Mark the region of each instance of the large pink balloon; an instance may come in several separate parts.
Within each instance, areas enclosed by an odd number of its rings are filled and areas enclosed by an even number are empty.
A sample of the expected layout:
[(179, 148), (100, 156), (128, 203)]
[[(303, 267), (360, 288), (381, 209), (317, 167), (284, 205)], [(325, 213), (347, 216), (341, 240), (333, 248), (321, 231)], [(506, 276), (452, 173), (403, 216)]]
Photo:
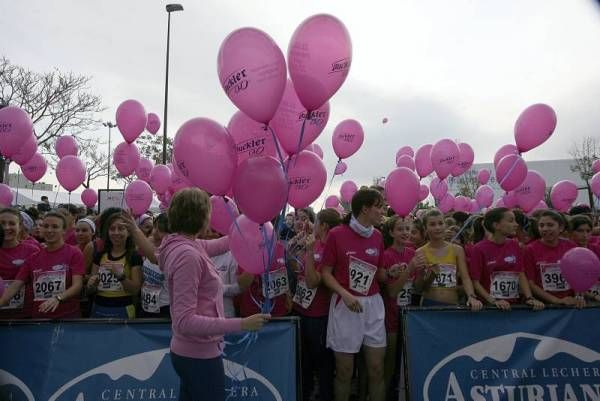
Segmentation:
[(558, 210), (562, 212), (567, 212), (577, 198), (578, 192), (578, 188), (576, 184), (572, 181), (568, 180), (562, 180), (553, 185), (550, 195), (551, 200), (553, 208)]
[(443, 212), (443, 213), (447, 213), (453, 209), (454, 208), (455, 198), (452, 194), (448, 193), (446, 193), (446, 195), (439, 201), (438, 206), (439, 210)]
[(192, 186), (191, 184), (185, 177), (181, 176), (178, 170), (172, 167), (171, 174), (171, 182), (168, 189), (170, 193), (174, 194), (178, 191), (182, 189), (187, 188)]
[(480, 207), (478, 203), (475, 199), (471, 199), (471, 208), (470, 212), (471, 214), (475, 214), (479, 212), (481, 210), (486, 208), (484, 208)]
[(544, 198), (546, 186), (544, 178), (536, 171), (530, 170), (522, 184), (517, 188), (515, 189), (515, 193), (518, 204), (524, 212), (528, 212), (540, 202)]
[(131, 143), (135, 141), (140, 134), (145, 130), (147, 123), (147, 115), (144, 107), (138, 100), (130, 99), (121, 103), (118, 107), (116, 113), (116, 122), (120, 132), (127, 143)]
[(508, 208), (513, 208), (518, 206), (518, 200), (514, 191), (510, 191), (510, 192), (505, 193), (502, 198), (504, 206)]
[(135, 180), (126, 187), (124, 195), (127, 207), (131, 209), (134, 215), (139, 216), (145, 213), (149, 208), (152, 202), (152, 190), (146, 182), (141, 180)]
[[(293, 86), (292, 82), (288, 80), (285, 89), (283, 97), (270, 124), (285, 151), (290, 154), (295, 154), (312, 144), (321, 133), (328, 122), (330, 111), (328, 101), (317, 109), (310, 112), (309, 114), (298, 98)], [(301, 143), (300, 139), (303, 124), (304, 128)]]
[(21, 166), (22, 173), (28, 180), (34, 183), (41, 179), (45, 175), (47, 168), (47, 162), (41, 154), (36, 152), (28, 162)]
[(456, 197), (455, 196), (454, 205), (454, 210), (462, 212), (469, 213), (471, 209), (471, 200), (464, 196), (460, 195)]
[(465, 143), (458, 143), (459, 153), (459, 157), (458, 162), (454, 169), (452, 170), (451, 174), (455, 177), (459, 176), (463, 174), (470, 169), (473, 163), (474, 159), (474, 152), (472, 148), (469, 144)]
[(10, 159), (23, 145), (33, 135), (33, 124), (28, 114), (20, 108), (15, 106), (8, 106), (0, 110), (0, 151), (3, 156)]
[(22, 166), (30, 160), (37, 151), (38, 148), (35, 135), (31, 135), (25, 142), (21, 147), (12, 157), (12, 161), (16, 162), (17, 164)]
[[(271, 223), (259, 224), (253, 221), (244, 215), (240, 215), (236, 220), (237, 224), (232, 224), (229, 233), (230, 242), (229, 244), (231, 252), (241, 268), (247, 272), (254, 274), (260, 274), (265, 272), (269, 257), (269, 250), (268, 243), (271, 239), (273, 235), (273, 227)], [(275, 244), (272, 245), (274, 250)]]
[(78, 152), (79, 150), (77, 142), (73, 136), (67, 135), (61, 135), (56, 141), (55, 146), (55, 150), (59, 158), (69, 155), (78, 156)]
[(286, 81), (286, 66), (283, 54), (273, 39), (265, 33), (257, 29), (248, 27), (236, 30), (229, 34), (224, 40), (219, 49), (217, 64), (219, 80), (223, 89), (231, 101), (243, 112), (255, 121), (267, 124), (273, 117), (282, 98)]
[(530, 211), (527, 212), (528, 215), (532, 215), (535, 211), (540, 210), (548, 209), (548, 206), (544, 200), (540, 200), (537, 205), (533, 207)]
[(414, 151), (411, 146), (403, 146), (397, 151), (396, 156), (396, 161), (400, 156), (405, 155), (407, 155), (412, 158), (414, 158), (415, 154)]
[(480, 208), (487, 208), (491, 206), (493, 202), (494, 196), (494, 191), (490, 186), (486, 185), (481, 185), (477, 190), (475, 194), (475, 199)]
[(482, 169), (478, 171), (477, 178), (480, 185), (486, 185), (488, 182), (491, 174), (489, 169)]
[(419, 191), (419, 195), (418, 200), (421, 201), (425, 200), (429, 195), (429, 189), (426, 184), (421, 184), (420, 187)]
[(431, 160), (433, 168), (440, 179), (443, 179), (449, 176), (456, 165), (457, 165), (459, 156), (459, 149), (456, 143), (449, 139), (443, 139), (434, 144), (431, 150)]
[(289, 183), (288, 203), (295, 208), (299, 209), (307, 207), (320, 196), (325, 186), (327, 179), (327, 171), (322, 161), (314, 152), (302, 151), (298, 155), (294, 155), (289, 162), (289, 166), (287, 174)]
[(439, 201), (440, 200), (445, 196), (448, 191), (448, 185), (446, 181), (447, 180), (441, 180), (437, 177), (434, 177), (431, 181), (429, 186), (430, 192), (434, 198), (434, 199)]
[(344, 173), (347, 169), (347, 165), (345, 162), (341, 161), (340, 161), (335, 165), (334, 175), (340, 175)]
[(280, 163), (275, 158), (264, 156), (244, 160), (236, 170), (233, 182), (233, 190), (235, 199), (241, 211), (249, 218), (257, 223), (265, 223), (275, 218), (285, 205), (288, 191), (288, 187), (283, 170)]
[(502, 158), (499, 162), (496, 168), (496, 180), (501, 188), (507, 191), (511, 191), (518, 187), (526, 179), (528, 169), (525, 162), (520, 155), (511, 154)]
[(339, 206), (339, 200), (337, 196), (333, 195), (327, 197), (325, 203), (325, 207), (328, 208), (335, 208)]
[(340, 197), (343, 202), (349, 203), (354, 195), (358, 190), (358, 188), (356, 184), (352, 181), (348, 180), (348, 181), (343, 182), (340, 189)]
[(422, 178), (427, 176), (433, 172), (433, 167), (431, 159), (431, 150), (433, 145), (429, 144), (425, 144), (418, 148), (415, 155), (415, 165), (417, 174)]
[(140, 154), (137, 146), (133, 143), (121, 142), (115, 149), (113, 155), (113, 163), (122, 177), (127, 177), (133, 173), (136, 169), (139, 163), (140, 159)]
[(343, 23), (334, 16), (323, 14), (318, 14), (310, 17), (302, 22), (295, 31), (291, 39), (288, 49), (289, 72), (299, 99), (307, 110), (315, 110), (319, 108), (333, 96), (344, 82), (349, 72), (352, 60), (352, 46), (349, 34)]
[(552, 134), (556, 128), (557, 120), (555, 111), (549, 106), (545, 104), (534, 104), (523, 111), (516, 121), (514, 129), (515, 142), (520, 152), (526, 152), (544, 143)]
[(97, 192), (94, 189), (90, 188), (86, 188), (81, 194), (81, 200), (84, 205), (88, 208), (92, 208), (96, 205), (98, 198)]
[(13, 193), (8, 185), (1, 183), (0, 184), (0, 206), (3, 207), (11, 207), (14, 199)]
[(224, 195), (231, 186), (237, 163), (237, 156), (234, 141), (223, 126), (207, 118), (194, 118), (183, 124), (177, 132), (173, 145), (174, 159), (180, 172), (189, 182), (214, 195)]
[(71, 155), (67, 155), (58, 161), (56, 168), (56, 176), (60, 184), (69, 192), (71, 192), (79, 187), (84, 182), (86, 175), (86, 169), (84, 164), (78, 157)]
[(596, 160), (595, 160), (592, 165), (592, 170), (594, 174), (600, 172), (600, 159)]
[(598, 257), (594, 252), (587, 248), (577, 247), (566, 252), (560, 260), (560, 267), (562, 275), (574, 291), (580, 293), (587, 291), (597, 283), (600, 277), (600, 261)]
[(154, 190), (159, 194), (163, 194), (167, 192), (169, 187), (171, 183), (171, 177), (172, 173), (170, 169), (165, 165), (160, 164), (153, 167), (150, 174), (150, 179), (149, 183)]
[(495, 154), (494, 159), (494, 166), (496, 169), (498, 164), (502, 158), (508, 155), (514, 154), (516, 155), (520, 154), (518, 149), (515, 145), (511, 144), (506, 144), (501, 147)]
[(316, 143), (314, 143), (310, 145), (305, 149), (311, 151), (318, 155), (322, 160), (324, 156), (324, 155), (323, 151), (320, 145)]
[(211, 211), (210, 226), (212, 230), (224, 235), (228, 234), (231, 226), (236, 218), (240, 215), (237, 206), (233, 200), (227, 197), (214, 195), (210, 197), (211, 206)]
[(592, 178), (590, 182), (590, 187), (592, 191), (596, 196), (600, 198), (600, 172), (595, 174)]
[(404, 154), (399, 156), (396, 160), (396, 166), (399, 167), (404, 167), (409, 169), (413, 171), (415, 170), (415, 163), (412, 157), (407, 154)]
[(139, 161), (137, 166), (135, 170), (136, 176), (140, 179), (144, 181), (149, 182), (151, 172), (154, 167), (154, 163), (150, 160), (142, 157)]
[(160, 128), (161, 124), (161, 121), (158, 115), (154, 113), (148, 113), (147, 117), (146, 130), (152, 134), (156, 134)]
[(362, 126), (358, 121), (352, 119), (348, 119), (339, 123), (336, 127), (333, 133), (332, 142), (334, 151), (340, 160), (350, 157), (359, 150), (364, 140), (364, 134)]
[(385, 191), (385, 198), (396, 214), (403, 217), (409, 215), (419, 201), (419, 194), (420, 188), (419, 179), (413, 171), (404, 167), (398, 167), (391, 172), (386, 178)]
[(235, 144), (237, 156), (237, 161), (238, 165), (248, 158), (260, 156), (269, 156), (278, 158), (275, 141), (271, 133), (263, 123), (259, 123), (253, 120), (240, 111), (237, 111), (230, 120), (228, 126), (229, 133)]

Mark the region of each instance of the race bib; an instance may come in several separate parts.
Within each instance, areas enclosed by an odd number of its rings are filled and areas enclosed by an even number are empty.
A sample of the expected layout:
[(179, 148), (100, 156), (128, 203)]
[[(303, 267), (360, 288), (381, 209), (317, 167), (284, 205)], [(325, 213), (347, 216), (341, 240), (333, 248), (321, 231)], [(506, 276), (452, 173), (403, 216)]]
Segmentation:
[[(24, 305), (25, 291), (25, 286), (23, 286), (15, 295), (14, 297), (10, 299), (9, 304), (3, 307), (0, 307), (0, 310), (7, 310), (22, 309)], [(15, 280), (4, 280), (4, 289), (6, 290)]]
[(406, 306), (411, 304), (412, 300), (413, 282), (412, 280), (407, 280), (403, 287), (398, 294), (397, 299), (397, 305), (400, 306)]
[(570, 286), (566, 280), (563, 277), (561, 273), (560, 266), (557, 262), (552, 264), (540, 264), (540, 270), (542, 279), (543, 289), (549, 292), (563, 291), (570, 290)]
[(456, 288), (457, 282), (457, 273), (455, 265), (447, 265), (439, 264), (439, 271), (436, 276), (431, 286), (433, 288)]
[(159, 299), (161, 290), (160, 286), (145, 284), (144, 285), (141, 290), (141, 299), (142, 307), (145, 312), (152, 313), (159, 313), (160, 311)]
[(263, 294), (270, 299), (272, 299), (280, 295), (287, 293), (289, 288), (287, 272), (286, 268), (283, 268), (269, 273), (269, 281), (267, 287), (267, 295), (264, 294), (264, 287), (263, 290)]
[(297, 285), (296, 290), (293, 301), (297, 304), (302, 306), (304, 309), (308, 309), (312, 303), (315, 297), (317, 290), (317, 288), (312, 289), (308, 287), (304, 278), (302, 277), (298, 277)]
[(108, 265), (101, 265), (98, 272), (99, 278), (98, 290), (101, 291), (111, 291), (109, 292), (123, 291), (122, 283), (118, 281), (117, 276)]
[(599, 296), (600, 294), (600, 282), (596, 283), (589, 291), (591, 293), (595, 296)]
[(44, 301), (50, 299), (55, 296), (60, 294), (65, 291), (66, 281), (66, 273), (65, 269), (60, 271), (47, 271), (34, 273), (33, 289), (34, 293), (34, 301)]
[(377, 270), (377, 267), (354, 257), (350, 255), (349, 272), (349, 285), (350, 289), (367, 296)]
[(499, 299), (515, 299), (519, 297), (519, 272), (514, 272), (500, 271), (491, 273), (490, 295), (494, 298)]

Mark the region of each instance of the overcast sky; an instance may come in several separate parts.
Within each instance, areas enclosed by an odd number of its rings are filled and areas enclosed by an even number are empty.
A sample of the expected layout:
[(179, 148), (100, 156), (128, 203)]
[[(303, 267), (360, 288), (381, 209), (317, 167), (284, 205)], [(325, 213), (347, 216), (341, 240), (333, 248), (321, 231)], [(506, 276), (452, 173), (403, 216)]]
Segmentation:
[[(353, 42), (353, 63), (345, 84), (332, 99), (330, 124), (316, 141), (325, 149), (327, 170), (331, 172), (335, 163), (330, 136), (337, 122), (349, 118), (358, 119), (365, 129), (365, 142), (361, 150), (348, 160), (349, 170), (334, 188), (346, 178), (367, 184), (376, 176), (387, 175), (394, 166), (395, 151), (404, 145), (418, 146), (447, 137), (470, 143), (475, 150), (476, 162), (489, 162), (498, 147), (513, 140), (513, 124), (519, 113), (531, 103), (548, 102), (558, 113), (558, 127), (550, 141), (525, 155), (527, 160), (566, 158), (573, 143), (586, 136), (600, 136), (600, 100), (600, 8), (592, 0), (464, 0), (364, 2), (336, 1), (237, 1), (181, 0), (186, 10), (172, 15), (168, 134), (172, 137), (181, 123), (198, 116), (209, 117), (225, 125), (236, 110), (222, 90), (217, 79), (216, 59), (219, 46), (228, 33), (240, 27), (252, 26), (270, 33), (286, 55), (291, 34), (300, 22), (314, 13), (332, 13), (346, 24)], [(0, 0), (0, 51), (14, 63), (42, 72), (54, 68), (93, 76), (93, 90), (102, 97), (106, 112), (100, 117), (114, 121), (114, 110), (123, 99), (139, 99), (148, 109), (162, 116), (167, 17), (162, 0), (52, 1)], [(384, 127), (381, 122), (384, 116), (390, 120)]]

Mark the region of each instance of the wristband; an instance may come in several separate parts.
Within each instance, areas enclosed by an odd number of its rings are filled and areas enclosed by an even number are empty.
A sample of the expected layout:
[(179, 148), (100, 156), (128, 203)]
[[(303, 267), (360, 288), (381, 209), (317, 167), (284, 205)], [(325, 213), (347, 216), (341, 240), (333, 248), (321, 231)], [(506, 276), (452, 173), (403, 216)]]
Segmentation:
[(59, 295), (55, 295), (55, 297), (59, 303), (62, 303), (64, 300), (64, 298)]

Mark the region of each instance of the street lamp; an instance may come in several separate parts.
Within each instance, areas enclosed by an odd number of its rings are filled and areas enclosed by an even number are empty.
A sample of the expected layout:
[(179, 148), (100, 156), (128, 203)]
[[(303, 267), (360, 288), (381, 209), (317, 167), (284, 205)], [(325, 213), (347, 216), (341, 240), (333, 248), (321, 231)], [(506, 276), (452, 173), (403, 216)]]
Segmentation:
[(167, 117), (168, 95), (168, 88), (169, 66), (169, 54), (170, 32), (170, 18), (171, 12), (183, 11), (183, 6), (180, 4), (166, 4), (166, 10), (168, 14), (167, 42), (166, 57), (166, 64), (165, 87), (164, 116), (163, 117), (164, 122), (163, 125), (163, 145), (162, 160), (163, 164), (166, 164), (166, 157), (167, 135)]
[(102, 123), (103, 126), (108, 127), (109, 131), (108, 142), (108, 152), (107, 169), (108, 173), (107, 180), (107, 190), (110, 189), (110, 177), (111, 155), (111, 129), (117, 126), (113, 123), (109, 121), (108, 121)]

